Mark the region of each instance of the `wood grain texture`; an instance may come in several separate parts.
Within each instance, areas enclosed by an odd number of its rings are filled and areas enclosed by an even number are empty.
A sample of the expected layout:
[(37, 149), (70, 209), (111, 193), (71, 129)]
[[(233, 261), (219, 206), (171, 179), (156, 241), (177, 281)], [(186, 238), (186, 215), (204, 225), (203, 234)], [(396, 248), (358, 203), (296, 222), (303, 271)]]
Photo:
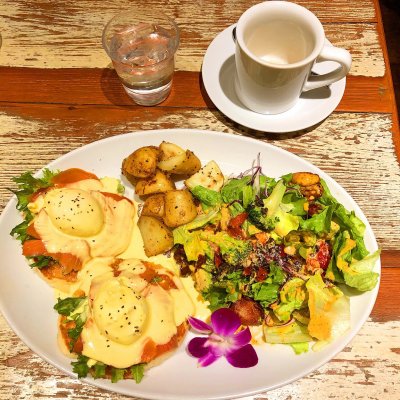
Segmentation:
[(319, 125), (307, 131), (289, 135), (269, 135), (248, 130), (237, 125), (215, 110), (207, 110), (174, 108), (174, 113), (168, 108), (159, 107), (142, 109), (129, 107), (36, 105), (11, 104), (3, 107), (0, 116), (0, 167), (2, 171), (0, 182), (1, 203), (3, 207), (9, 194), (5, 188), (12, 186), (11, 177), (28, 169), (36, 170), (61, 155), (83, 144), (106, 137), (132, 131), (175, 127), (204, 129), (249, 135), (286, 149), (315, 164), (333, 177), (352, 195), (366, 215), (376, 235), (378, 242), (385, 249), (400, 249), (400, 204), (397, 197), (400, 184), (400, 168), (397, 162), (391, 134), (391, 116), (386, 114), (348, 113), (334, 113)]
[[(312, 392), (312, 398), (318, 400), (331, 399), (336, 400), (373, 399), (398, 399), (400, 395), (400, 387), (398, 381), (398, 376), (400, 368), (400, 341), (398, 333), (400, 326), (400, 321), (374, 322), (370, 319), (348, 346), (328, 363), (309, 375), (293, 383), (283, 387), (255, 397), (254, 400), (272, 400), (309, 399)], [(22, 400), (55, 398), (60, 399), (68, 398), (87, 399), (127, 400), (132, 398), (104, 391), (80, 381), (66, 376), (55, 368), (43, 361), (29, 350), (10, 330), (0, 315), (0, 400)]]
[[(132, 131), (165, 128), (198, 128), (250, 136), (293, 152), (326, 171), (348, 191), (361, 207), (371, 224), (382, 251), (382, 271), (380, 291), (371, 316), (353, 341), (330, 362), (307, 376), (282, 388), (242, 400), (326, 400), (382, 399), (395, 400), (400, 399), (400, 290), (400, 168), (396, 154), (400, 154), (400, 138), (389, 69), (384, 66), (388, 61), (377, 0), (296, 0), (312, 11), (322, 20), (328, 38), (334, 45), (346, 48), (352, 53), (353, 62), (344, 97), (335, 112), (318, 125), (294, 134), (273, 135), (252, 131), (232, 122), (218, 111), (205, 93), (199, 72), (205, 51), (215, 35), (236, 21), (244, 10), (260, 0), (200, 0), (138, 1), (135, 5), (164, 11), (176, 19), (181, 29), (181, 44), (176, 59), (177, 69), (172, 94), (161, 106), (150, 108), (135, 106), (125, 94), (101, 46), (101, 32), (106, 21), (118, 12), (134, 7), (130, 0), (43, 0), (32, 2), (25, 0), (0, 0), (0, 19), (3, 44), (0, 55), (0, 212), (10, 197), (9, 188), (14, 188), (12, 177), (26, 170), (36, 170), (69, 151), (96, 140)], [(98, 389), (65, 375), (42, 360), (28, 349), (12, 331), (0, 315), (0, 400), (97, 399), (120, 400), (129, 398)]]
[[(0, 64), (4, 66), (13, 66), (47, 68), (104, 68), (111, 62), (101, 47), (101, 33), (106, 22), (115, 14), (132, 6), (128, 0), (116, 2), (112, 0), (98, 1), (51, 1), (35, 2), (34, 12), (30, 1), (24, 0), (0, 1), (0, 14), (3, 19), (3, 46), (0, 55)], [(352, 75), (384, 76), (384, 63), (376, 29), (374, 9), (370, 0), (357, 1), (351, 8), (347, 8), (344, 14), (340, 9), (346, 4), (346, 0), (322, 1), (313, 0), (300, 2), (314, 12), (323, 21), (328, 39), (335, 45), (347, 48), (353, 55)], [(258, 1), (242, 1), (228, 0), (223, 2), (203, 1), (194, 2), (184, 1), (161, 3), (156, 0), (137, 2), (137, 7), (148, 7), (165, 12), (176, 19), (181, 31), (181, 44), (176, 57), (176, 66), (178, 70), (199, 71), (205, 51), (212, 40), (219, 32), (236, 22), (243, 11)]]
[[(118, 77), (114, 70), (108, 69), (73, 68), (61, 69), (47, 69), (45, 75), (42, 69), (36, 68), (22, 68), (0, 67), (0, 98), (2, 103), (11, 102), (80, 105), (105, 105), (128, 106), (139, 109), (143, 107), (135, 105), (124, 90)], [(373, 112), (379, 112), (390, 113), (394, 107), (387, 75), (379, 77), (348, 76), (344, 96), (338, 106), (336, 111)], [(203, 84), (200, 72), (177, 71), (174, 76), (172, 93), (162, 105), (164, 107), (215, 108), (208, 96)], [(29, 92), (25, 89), (29, 87)]]

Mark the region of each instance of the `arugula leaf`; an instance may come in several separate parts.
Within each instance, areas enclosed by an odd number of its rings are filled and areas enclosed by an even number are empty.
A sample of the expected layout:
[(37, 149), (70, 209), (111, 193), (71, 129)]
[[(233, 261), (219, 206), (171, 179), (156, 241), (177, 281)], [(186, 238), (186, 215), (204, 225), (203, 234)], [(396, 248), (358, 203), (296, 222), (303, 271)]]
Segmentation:
[(30, 257), (26, 257), (30, 260), (32, 260), (34, 261), (30, 263), (30, 265), (33, 269), (35, 267), (40, 269), (45, 267), (49, 266), (51, 262), (55, 261), (54, 260), (53, 258), (49, 256), (45, 256), (39, 255), (40, 256)]
[(58, 171), (52, 171), (48, 169), (44, 169), (42, 178), (35, 178), (30, 171), (24, 173), (17, 177), (13, 177), (13, 181), (18, 185), (18, 189), (11, 191), (17, 196), (17, 204), (16, 208), (24, 214), (24, 221), (11, 230), (10, 235), (21, 241), (23, 243), (31, 237), (26, 233), (29, 223), (33, 218), (28, 206), (31, 196), (40, 189), (46, 188), (52, 185), (52, 178), (60, 172)]
[(23, 243), (30, 238), (30, 234), (29, 236), (26, 231), (29, 225), (29, 223), (33, 218), (33, 217), (30, 212), (25, 216), (25, 220), (16, 226), (11, 230), (10, 235), (14, 237)]
[(118, 382), (120, 380), (124, 379), (124, 376), (126, 369), (114, 368), (114, 366), (111, 370), (111, 382), (114, 383)]
[(61, 299), (59, 298), (54, 308), (58, 313), (62, 315), (67, 316), (67, 319), (75, 322), (75, 327), (70, 329), (69, 329), (67, 333), (71, 340), (69, 344), (70, 350), (72, 352), (76, 342), (81, 334), (83, 327), (86, 322), (88, 310), (87, 301), (87, 297), (68, 297), (70, 298)]
[(65, 299), (58, 298), (57, 303), (53, 308), (60, 314), (66, 316), (70, 316), (76, 309), (80, 307), (87, 298), (85, 297), (69, 297), (67, 298), (63, 298)]
[(139, 364), (133, 365), (130, 369), (132, 376), (132, 377), (136, 382), (137, 384), (140, 383), (144, 375), (144, 369), (145, 363), (141, 363)]
[(46, 188), (52, 185), (52, 181), (53, 177), (57, 175), (60, 171), (52, 171), (47, 168), (43, 170), (43, 175), (40, 179), (33, 176), (32, 172), (28, 171), (24, 173), (17, 177), (14, 177), (13, 180), (18, 186), (18, 190), (12, 192), (17, 196), (18, 203), (17, 204), (17, 209), (21, 211), (25, 211), (29, 202), (29, 197), (39, 189)]
[(93, 372), (93, 375), (94, 379), (103, 378), (105, 377), (106, 373), (106, 365), (103, 363), (98, 361), (92, 368)]
[(90, 368), (87, 363), (89, 359), (89, 358), (81, 354), (77, 357), (77, 361), (70, 362), (73, 367), (73, 372), (77, 374), (79, 378), (83, 378), (87, 376)]

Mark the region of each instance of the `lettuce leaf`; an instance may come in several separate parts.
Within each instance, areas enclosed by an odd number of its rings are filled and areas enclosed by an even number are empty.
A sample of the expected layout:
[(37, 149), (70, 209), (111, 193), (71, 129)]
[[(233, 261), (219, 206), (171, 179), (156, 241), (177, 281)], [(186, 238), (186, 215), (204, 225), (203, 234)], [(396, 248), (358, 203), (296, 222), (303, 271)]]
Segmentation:
[(202, 203), (203, 208), (214, 207), (215, 207), (219, 206), (222, 202), (222, 197), (220, 193), (216, 191), (206, 188), (202, 186), (199, 185), (191, 189), (191, 193)]
[(192, 221), (173, 230), (174, 244), (183, 244), (188, 261), (197, 261), (198, 257), (205, 254), (208, 249), (208, 244), (201, 239), (201, 231), (195, 231), (209, 223), (215, 222), (221, 218), (221, 214), (218, 209), (206, 213), (198, 216)]
[(263, 201), (265, 209), (266, 207), (267, 209), (267, 217), (271, 217), (275, 215), (278, 210), (281, 203), (286, 190), (286, 186), (282, 180), (280, 180), (276, 185), (272, 191), (272, 192), (268, 198)]
[(296, 321), (289, 324), (280, 325), (269, 327), (265, 325), (263, 328), (264, 332), (265, 340), (267, 343), (286, 344), (301, 343), (314, 341), (308, 332), (307, 326), (303, 325)]
[(354, 211), (349, 211), (333, 197), (325, 181), (321, 179), (321, 184), (324, 190), (323, 195), (317, 200), (322, 204), (335, 206), (332, 217), (340, 226), (342, 230), (348, 230), (352, 239), (356, 241), (356, 246), (352, 254), (353, 257), (360, 260), (368, 255), (369, 253), (365, 246), (364, 239), (363, 239), (366, 227), (364, 223), (355, 215)]
[(245, 176), (239, 179), (238, 178), (234, 178), (228, 181), (226, 185), (225, 184), (221, 190), (222, 199), (226, 203), (230, 203), (236, 200), (243, 200), (242, 194), (243, 188), (248, 185), (251, 181), (251, 176)]
[(372, 271), (380, 255), (380, 250), (378, 250), (373, 253), (367, 256), (361, 260), (352, 261), (349, 265), (346, 261), (343, 261), (339, 264), (346, 284), (360, 291), (367, 291), (371, 290), (375, 287), (377, 283), (379, 278), (379, 274)]
[(331, 223), (332, 215), (334, 210), (334, 206), (327, 206), (321, 213), (315, 214), (310, 218), (306, 220), (301, 220), (300, 225), (301, 229), (308, 230), (312, 231), (317, 234), (329, 233), (331, 229)]
[(329, 342), (342, 335), (350, 328), (350, 304), (349, 300), (340, 289), (335, 286), (327, 287), (320, 274), (317, 273), (307, 281), (306, 286), (308, 293), (308, 305), (310, 313), (310, 321), (308, 325), (308, 331), (311, 336), (319, 340)]
[(294, 278), (285, 283), (285, 285), (281, 288), (280, 295), (280, 302), (277, 307), (273, 309), (273, 311), (277, 318), (282, 322), (287, 322), (290, 320), (292, 312), (299, 309), (303, 308), (307, 304), (307, 300), (308, 296), (305, 285), (305, 281), (299, 278)]
[(297, 355), (308, 352), (309, 348), (309, 343), (307, 342), (302, 342), (298, 343), (290, 343), (290, 345), (293, 349), (296, 355)]
[(273, 262), (270, 266), (270, 271), (267, 278), (262, 282), (258, 282), (251, 284), (251, 295), (255, 300), (260, 302), (263, 307), (266, 307), (270, 304), (278, 300), (279, 291), (280, 285), (286, 280), (286, 276), (281, 267), (280, 267)]

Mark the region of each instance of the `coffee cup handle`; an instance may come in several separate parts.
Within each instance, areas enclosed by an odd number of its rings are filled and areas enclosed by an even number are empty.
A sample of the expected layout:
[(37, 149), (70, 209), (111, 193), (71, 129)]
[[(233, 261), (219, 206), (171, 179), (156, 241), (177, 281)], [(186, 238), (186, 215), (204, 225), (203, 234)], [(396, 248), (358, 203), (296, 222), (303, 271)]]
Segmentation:
[(347, 50), (340, 48), (334, 47), (326, 43), (317, 59), (318, 62), (325, 61), (333, 61), (339, 63), (340, 65), (338, 68), (331, 72), (325, 74), (309, 76), (303, 87), (303, 91), (307, 91), (322, 87), (327, 86), (341, 79), (347, 75), (350, 69), (352, 61), (351, 55)]

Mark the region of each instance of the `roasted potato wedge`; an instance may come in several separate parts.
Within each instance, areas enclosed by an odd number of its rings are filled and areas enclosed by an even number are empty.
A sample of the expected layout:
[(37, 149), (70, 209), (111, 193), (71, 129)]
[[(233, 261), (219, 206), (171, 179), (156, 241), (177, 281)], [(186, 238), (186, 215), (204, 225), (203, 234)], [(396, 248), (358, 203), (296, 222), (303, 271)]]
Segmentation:
[(159, 146), (160, 154), (159, 160), (162, 161), (166, 160), (172, 157), (176, 156), (180, 154), (185, 153), (185, 150), (173, 143), (163, 141)]
[(190, 175), (195, 173), (201, 169), (201, 163), (197, 156), (190, 150), (187, 150), (184, 152), (164, 160), (158, 162), (158, 168), (164, 171), (168, 172), (172, 174), (183, 175)]
[(215, 161), (211, 161), (204, 166), (196, 173), (189, 178), (185, 180), (185, 184), (190, 190), (197, 186), (202, 186), (215, 191), (219, 191), (222, 187), (224, 183), (224, 177), (218, 165)]
[(138, 220), (138, 226), (141, 233), (144, 245), (144, 249), (145, 253), (148, 257), (154, 256), (162, 253), (172, 248), (173, 244), (174, 244), (172, 231), (160, 220), (154, 217), (150, 216), (145, 216), (141, 215)]
[(163, 193), (159, 193), (161, 194), (156, 194), (148, 197), (145, 201), (142, 208), (141, 215), (146, 216), (151, 216), (162, 219), (164, 217), (165, 203), (165, 197)]
[(197, 212), (195, 204), (192, 196), (190, 192), (186, 190), (173, 190), (165, 193), (165, 210), (163, 220), (165, 224), (169, 227), (174, 228), (181, 225), (185, 224), (193, 220), (197, 216)]
[(158, 148), (154, 146), (145, 146), (147, 147), (142, 147), (136, 150), (126, 158), (122, 161), (122, 170), (123, 174), (129, 178), (130, 175), (136, 178), (147, 178), (155, 174), (158, 160), (160, 152)]
[(163, 172), (159, 170), (156, 170), (155, 175), (148, 178), (141, 179), (136, 182), (135, 189), (136, 194), (141, 196), (159, 193), (163, 193), (175, 189), (175, 184), (168, 175)]

